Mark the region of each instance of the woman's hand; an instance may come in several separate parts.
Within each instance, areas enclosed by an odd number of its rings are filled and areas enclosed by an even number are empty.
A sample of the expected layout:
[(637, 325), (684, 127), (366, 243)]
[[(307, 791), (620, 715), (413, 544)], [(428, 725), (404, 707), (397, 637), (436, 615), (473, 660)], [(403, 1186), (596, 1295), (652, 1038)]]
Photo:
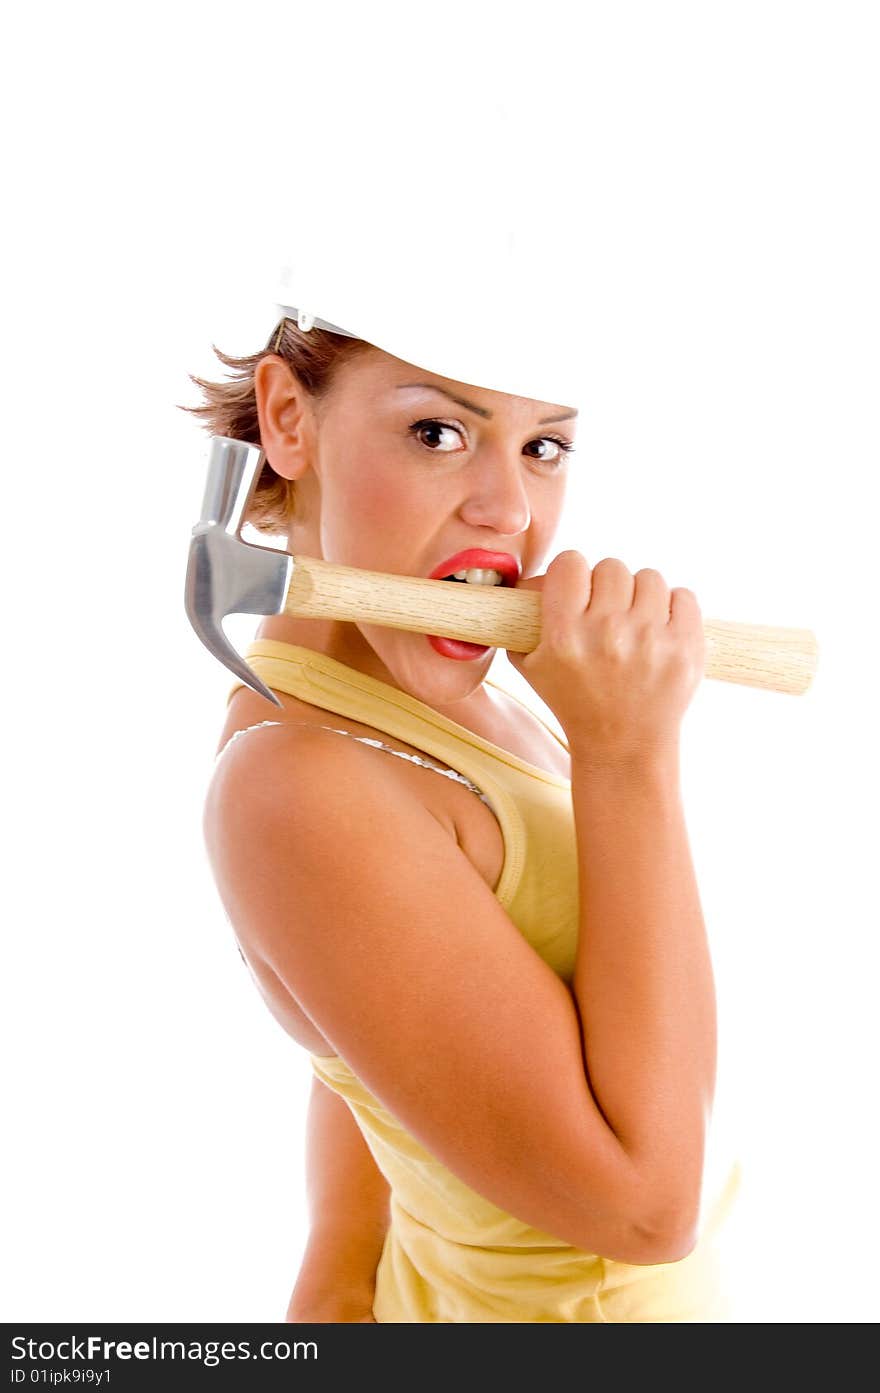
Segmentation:
[(699, 605), (692, 591), (680, 587), (671, 591), (658, 571), (644, 568), (633, 576), (621, 560), (605, 557), (592, 571), (581, 553), (571, 549), (555, 556), (545, 574), (518, 582), (518, 587), (542, 591), (542, 629), (539, 644), (529, 655), (507, 651), (509, 660), (556, 715), (571, 743), (599, 762), (624, 763), (676, 749), (681, 719), (706, 669), (706, 642)]

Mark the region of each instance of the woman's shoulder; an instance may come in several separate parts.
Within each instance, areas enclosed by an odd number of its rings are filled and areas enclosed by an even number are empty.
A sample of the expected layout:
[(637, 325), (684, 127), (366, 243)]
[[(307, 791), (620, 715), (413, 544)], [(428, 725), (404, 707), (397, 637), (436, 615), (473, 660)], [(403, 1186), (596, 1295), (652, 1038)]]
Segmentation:
[[(498, 882), (504, 858), (504, 841), (497, 819), (471, 782), (439, 776), (435, 771), (459, 773), (434, 755), (425, 761), (425, 752), (381, 730), (277, 692), (281, 705), (274, 716), (266, 718), (266, 701), (248, 689), (240, 689), (232, 697), (218, 744), (215, 772), (231, 758), (227, 751), (238, 746), (232, 760), (237, 766), (236, 779), (246, 786), (254, 769), (264, 760), (267, 770), (283, 751), (293, 758), (289, 773), (295, 778), (308, 741), (308, 783), (316, 783), (343, 768), (350, 769), (352, 779), (379, 780), (390, 797), (398, 790), (404, 799), (415, 798), (456, 843), (491, 888)], [(285, 738), (285, 726), (288, 737), (294, 729), (298, 737), (294, 745)], [(392, 758), (389, 750), (409, 758)], [(340, 730), (356, 738), (347, 740)], [(321, 727), (330, 727), (334, 733), (326, 733)], [(232, 802), (239, 800), (233, 789)], [(427, 761), (433, 769), (421, 767)], [(385, 749), (373, 748), (379, 742)]]
[[(337, 780), (348, 790), (346, 812), (350, 812), (350, 797), (362, 790), (368, 814), (356, 821), (358, 844), (347, 839), (340, 869), (351, 882), (371, 861), (377, 794), (385, 811), (400, 797), (400, 808), (425, 808), (491, 889), (498, 883), (504, 859), (503, 836), (492, 812), (468, 789), (405, 760), (391, 758), (369, 745), (320, 730), (324, 724), (389, 740), (385, 734), (295, 699), (286, 700), (273, 717), (267, 717), (264, 698), (237, 700), (237, 694), (231, 699), (219, 741), (214, 773), (205, 803), (204, 830), (212, 867), (243, 955), (273, 1014), (300, 1045), (318, 1055), (332, 1053), (331, 1047), (265, 958), (248, 917), (234, 913), (241, 898), (239, 881), (248, 874), (247, 853), (241, 847), (261, 843), (266, 832), (273, 842), (278, 834), (277, 810), (292, 799), (297, 817), (308, 816), (310, 804), (316, 808), (314, 820), (333, 836), (326, 810)], [(324, 847), (314, 860), (320, 876), (326, 877)]]
[[(277, 810), (292, 799), (298, 811), (307, 810), (314, 790), (316, 803), (341, 774), (346, 785), (355, 789), (366, 785), (370, 771), (368, 756), (377, 752), (360, 743), (322, 732), (320, 727), (333, 721), (335, 715), (277, 691), (281, 705), (272, 716), (266, 716), (267, 701), (244, 689), (231, 698), (218, 741), (213, 774), (206, 794), (203, 823), (206, 845), (215, 878), (241, 954), (267, 1006), (289, 1036), (308, 1052), (324, 1056), (333, 1053), (332, 1047), (267, 959), (257, 931), (253, 897), (246, 896), (247, 907), (242, 909), (239, 883), (247, 872), (247, 852), (241, 848), (260, 841), (267, 827), (275, 838)], [(351, 845), (345, 858), (346, 876), (355, 877), (366, 859)], [(380, 773), (386, 793), (395, 790), (393, 769)], [(337, 717), (340, 728), (357, 725)], [(403, 761), (388, 760), (388, 766), (400, 765)]]

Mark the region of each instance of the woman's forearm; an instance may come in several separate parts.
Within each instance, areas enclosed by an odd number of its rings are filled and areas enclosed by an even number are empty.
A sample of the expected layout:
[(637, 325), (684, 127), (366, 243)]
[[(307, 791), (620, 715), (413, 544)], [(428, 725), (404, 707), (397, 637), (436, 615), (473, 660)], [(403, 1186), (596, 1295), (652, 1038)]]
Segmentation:
[(579, 945), (572, 987), (581, 1017), (586, 1067), (591, 1091), (608, 1124), (657, 1203), (658, 1225), (688, 1235), (697, 1222), (706, 1136), (715, 1085), (716, 1055), (716, 1002), (710, 955), (681, 801), (678, 749), (627, 767), (596, 761), (588, 750), (572, 749), (572, 795), (577, 837), (580, 903)]
[(375, 1276), (389, 1222), (389, 1186), (376, 1164), (346, 1102), (318, 1079), (313, 1079), (306, 1128), (306, 1179), (309, 1219), (309, 1235), (286, 1318), (291, 1321), (359, 1319), (358, 1311), (369, 1311), (375, 1286)]

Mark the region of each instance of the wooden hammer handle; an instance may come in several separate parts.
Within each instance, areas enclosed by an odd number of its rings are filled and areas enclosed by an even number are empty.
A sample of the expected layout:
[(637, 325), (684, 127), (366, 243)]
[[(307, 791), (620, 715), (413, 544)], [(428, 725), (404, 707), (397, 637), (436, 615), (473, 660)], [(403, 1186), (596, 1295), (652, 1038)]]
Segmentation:
[[(541, 622), (541, 592), (497, 586), (478, 586), (364, 570), (296, 555), (282, 612), (294, 617), (309, 617), (366, 623), (460, 639), (523, 653), (531, 652), (539, 643)], [(707, 646), (706, 677), (798, 695), (807, 690), (816, 669), (818, 650), (816, 638), (810, 630), (703, 619)]]

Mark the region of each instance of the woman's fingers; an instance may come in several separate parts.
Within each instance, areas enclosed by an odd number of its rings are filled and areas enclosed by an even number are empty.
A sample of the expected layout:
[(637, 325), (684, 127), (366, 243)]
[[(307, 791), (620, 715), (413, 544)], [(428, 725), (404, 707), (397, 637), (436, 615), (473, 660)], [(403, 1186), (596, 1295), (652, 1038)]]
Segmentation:
[(609, 557), (601, 560), (592, 571), (591, 582), (591, 593), (588, 610), (589, 615), (595, 616), (629, 610), (632, 604), (635, 584), (632, 574), (621, 560)]
[(634, 613), (643, 616), (646, 621), (659, 621), (666, 625), (670, 619), (670, 589), (660, 572), (651, 568), (643, 568), (636, 573), (634, 580), (634, 598), (632, 606)]
[(560, 553), (552, 560), (545, 575), (542, 593), (541, 616), (542, 641), (557, 649), (565, 647), (574, 631), (575, 625), (591, 601), (591, 571), (586, 559), (576, 550), (567, 550)]

